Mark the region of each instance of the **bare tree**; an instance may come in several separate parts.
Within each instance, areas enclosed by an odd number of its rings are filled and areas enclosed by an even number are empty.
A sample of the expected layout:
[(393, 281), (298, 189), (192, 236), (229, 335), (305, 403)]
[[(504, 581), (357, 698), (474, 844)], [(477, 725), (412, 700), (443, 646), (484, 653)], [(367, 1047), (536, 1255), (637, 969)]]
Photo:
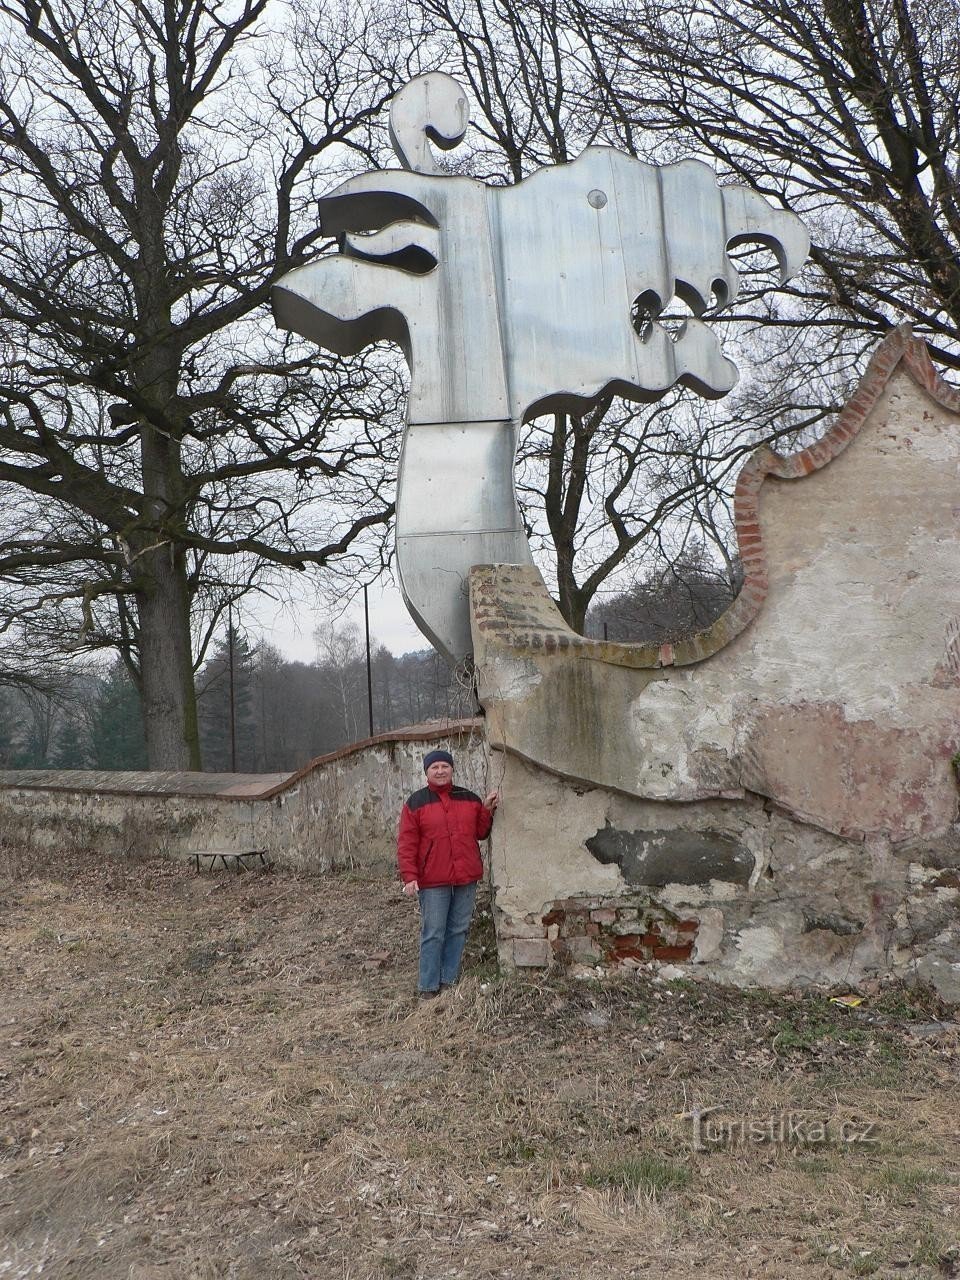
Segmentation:
[(522, 4), (492, 0), (416, 0), (411, 6), (428, 52), (466, 86), (474, 102), (471, 131), (456, 167), (468, 167), (472, 176), (497, 183), (515, 183), (539, 167), (571, 161), (586, 146), (601, 139), (607, 123), (602, 110), (598, 112), (589, 64), (572, 51), (560, 5), (554, 0), (538, 4)]
[(320, 190), (359, 163), (368, 165), (378, 144), (371, 131), (396, 84), (387, 60), (392, 34), (376, 15), (344, 3), (315, 14), (294, 6), (286, 29), (267, 33), (267, 1), (161, 0), (1, 0), (6, 33), (0, 56), (0, 306), (4, 371), (0, 381), (0, 482), (11, 501), (0, 548), (4, 623), (22, 640), (69, 629), (83, 647), (114, 646), (123, 654), (140, 690), (150, 767), (199, 766), (191, 621), (202, 649), (227, 601), (253, 585), (275, 585), (278, 571), (325, 564), (339, 555), (379, 556), (379, 538), (392, 512), (390, 485), (400, 387), (376, 353), (348, 367), (275, 335), (265, 306), (273, 279), (314, 252), (321, 242), (313, 203)]
[[(705, 557), (712, 557), (730, 585), (738, 581), (738, 567), (729, 546), (732, 538), (729, 505), (740, 467), (761, 439), (774, 445), (814, 433), (829, 409), (818, 403), (758, 406), (753, 393), (736, 397), (725, 407), (692, 402), (679, 390), (656, 405), (641, 408), (611, 399), (581, 417), (560, 414), (534, 420), (525, 427), (519, 451), (518, 492), (536, 557), (555, 570), (559, 609), (570, 626), (581, 633), (594, 599), (641, 580), (661, 578), (669, 565), (701, 568)], [(696, 557), (688, 555), (691, 545), (699, 549)]]
[[(960, 10), (954, 0), (537, 0), (420, 0), (429, 33), (451, 72), (466, 82), (475, 104), (475, 139), (456, 167), (493, 182), (517, 182), (542, 164), (567, 162), (592, 142), (607, 143), (645, 160), (665, 163), (693, 153), (715, 166), (723, 182), (742, 182), (801, 215), (813, 233), (812, 263), (794, 283), (777, 291), (761, 254), (736, 251), (743, 285), (736, 308), (710, 318), (746, 377), (728, 400), (706, 405), (687, 393), (670, 395), (651, 410), (611, 401), (579, 419), (559, 414), (527, 423), (520, 440), (519, 492), (536, 556), (555, 577), (558, 602), (568, 622), (580, 631), (592, 601), (639, 578), (659, 582), (669, 564), (701, 566), (705, 547), (730, 585), (738, 580), (729, 520), (731, 490), (744, 457), (762, 441), (789, 448), (808, 442), (842, 404), (879, 335), (908, 318), (946, 368), (960, 368), (960, 137)], [(676, 299), (660, 319), (669, 326), (683, 321)]]
[(813, 265), (792, 288), (792, 306), (779, 302), (753, 310), (752, 319), (803, 333), (828, 352), (841, 337), (847, 347), (861, 349), (898, 322), (909, 320), (945, 367), (960, 370), (960, 6), (952, 0), (569, 0), (563, 17), (592, 61), (597, 110), (607, 117), (618, 142), (637, 154), (672, 160), (679, 151), (694, 152), (712, 161), (725, 176), (748, 184), (801, 214), (813, 232)]
[(727, 566), (708, 553), (703, 544), (692, 541), (683, 550), (676, 553), (663, 570), (627, 591), (594, 603), (587, 620), (586, 634), (602, 639), (658, 645), (706, 628), (730, 606), (741, 584), (741, 576), (733, 565)]
[(361, 737), (361, 725), (366, 725), (366, 688), (364, 678), (364, 649), (358, 628), (351, 624), (339, 624), (332, 619), (314, 630), (314, 639), (317, 651), (317, 665), (331, 694), (332, 714), (338, 736), (341, 742), (355, 741)]
[[(737, 264), (744, 280), (743, 303), (726, 318), (711, 317), (723, 330), (726, 345), (751, 375), (729, 402), (707, 406), (690, 392), (672, 392), (656, 405), (639, 407), (609, 396), (581, 418), (558, 413), (522, 424), (519, 449), (518, 493), (536, 559), (554, 581), (559, 608), (570, 625), (581, 632), (593, 599), (644, 577), (657, 578), (671, 562), (693, 564), (683, 553), (691, 543), (711, 547), (729, 582), (736, 578), (725, 506), (743, 458), (762, 441), (791, 443), (816, 431), (824, 416), (838, 407), (857, 360), (842, 349), (827, 360), (821, 350), (816, 368), (808, 361), (786, 382), (779, 371), (793, 353), (756, 334), (759, 301), (774, 284), (769, 254), (742, 251)], [(519, 4), (506, 0), (418, 0), (429, 47), (467, 88), (473, 101), (473, 127), (453, 163), (457, 170), (494, 183), (517, 183), (541, 166), (571, 161), (587, 146), (602, 142), (642, 155), (637, 127), (624, 118), (624, 104), (613, 92), (623, 76), (635, 74), (629, 55), (614, 44), (612, 11), (603, 10), (610, 39), (598, 40), (591, 13), (561, 0)], [(669, 328), (681, 325), (689, 310), (677, 298), (658, 319)]]

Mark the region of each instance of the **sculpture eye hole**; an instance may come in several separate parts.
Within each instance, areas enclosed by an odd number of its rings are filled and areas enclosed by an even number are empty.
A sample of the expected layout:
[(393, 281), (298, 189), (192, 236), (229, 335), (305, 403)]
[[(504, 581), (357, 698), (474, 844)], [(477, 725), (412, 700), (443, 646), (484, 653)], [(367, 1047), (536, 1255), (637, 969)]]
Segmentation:
[[(665, 330), (672, 341), (677, 341), (686, 323), (697, 314), (687, 301), (677, 294), (670, 298), (666, 305), (662, 305), (657, 294), (653, 290), (642, 293), (636, 300), (631, 310), (631, 324), (642, 342), (648, 342), (654, 331), (654, 324), (659, 325)], [(715, 295), (711, 295), (710, 304), (716, 305)]]
[(652, 335), (654, 323), (658, 320), (662, 308), (659, 297), (653, 290), (648, 290), (638, 296), (631, 309), (631, 324), (641, 341), (646, 343)]
[(439, 250), (439, 231), (435, 228), (408, 221), (398, 221), (375, 231), (362, 233), (346, 232), (340, 238), (340, 250), (344, 255), (389, 266), (395, 266), (416, 274), (425, 274), (437, 267)]

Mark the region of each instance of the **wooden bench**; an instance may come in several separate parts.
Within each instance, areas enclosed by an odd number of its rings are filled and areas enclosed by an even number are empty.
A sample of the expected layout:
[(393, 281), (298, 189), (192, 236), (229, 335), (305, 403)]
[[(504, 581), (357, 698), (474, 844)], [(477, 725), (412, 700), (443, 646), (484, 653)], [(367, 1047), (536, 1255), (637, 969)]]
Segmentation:
[(195, 868), (198, 874), (203, 870), (211, 872), (216, 869), (218, 861), (224, 870), (234, 869), (237, 874), (248, 870), (259, 860), (259, 867), (265, 870), (270, 867), (265, 850), (231, 851), (194, 851)]

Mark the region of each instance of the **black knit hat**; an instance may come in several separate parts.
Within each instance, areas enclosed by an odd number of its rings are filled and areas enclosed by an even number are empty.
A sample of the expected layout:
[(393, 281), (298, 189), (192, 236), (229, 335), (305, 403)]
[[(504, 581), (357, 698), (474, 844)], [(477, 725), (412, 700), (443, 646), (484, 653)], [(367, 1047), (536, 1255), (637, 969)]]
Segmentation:
[(423, 768), (425, 773), (431, 765), (440, 762), (447, 762), (452, 768), (454, 764), (453, 756), (447, 751), (438, 749), (430, 752), (425, 755), (423, 761)]

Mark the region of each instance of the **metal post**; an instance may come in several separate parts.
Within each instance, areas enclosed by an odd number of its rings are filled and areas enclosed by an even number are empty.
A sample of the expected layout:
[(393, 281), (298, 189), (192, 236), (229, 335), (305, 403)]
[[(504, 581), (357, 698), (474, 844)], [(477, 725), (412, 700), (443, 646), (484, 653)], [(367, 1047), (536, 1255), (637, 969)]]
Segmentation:
[(374, 737), (374, 720), (372, 696), (372, 676), (368, 592), (368, 588), (365, 583), (363, 587), (364, 609), (366, 652), (366, 660), (369, 730), (369, 737)]

